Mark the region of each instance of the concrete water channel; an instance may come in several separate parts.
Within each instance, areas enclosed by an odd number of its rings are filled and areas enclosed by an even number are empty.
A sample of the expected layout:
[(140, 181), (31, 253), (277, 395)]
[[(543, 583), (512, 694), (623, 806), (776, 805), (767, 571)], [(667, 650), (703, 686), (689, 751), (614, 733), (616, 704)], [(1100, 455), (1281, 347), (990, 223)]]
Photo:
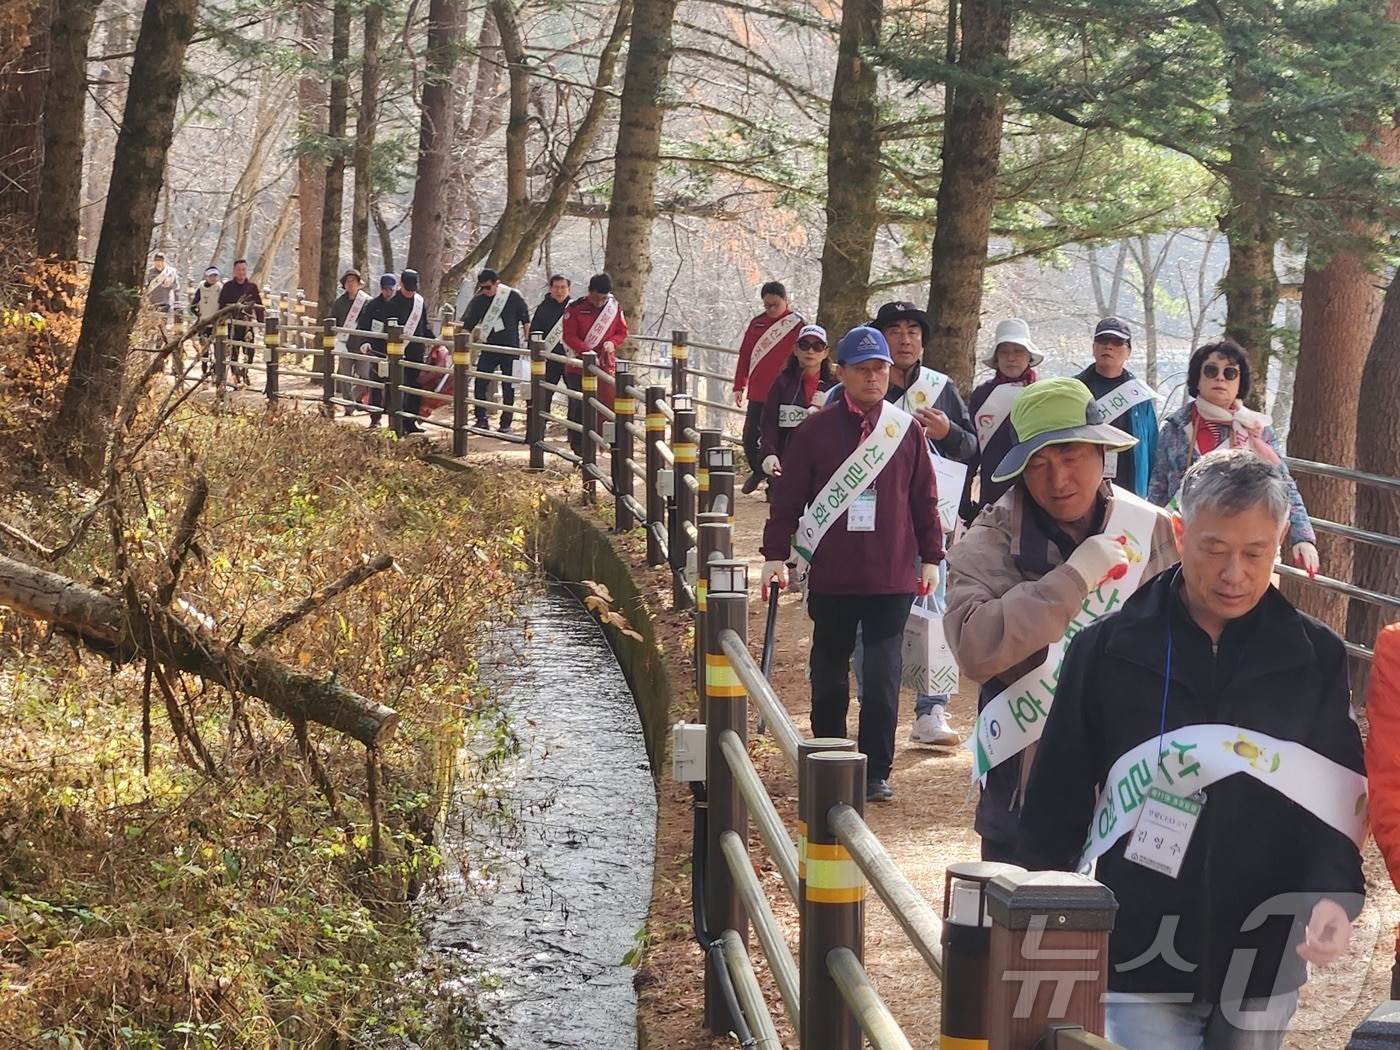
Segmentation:
[[(463, 954), (481, 979), (480, 1005), (488, 1012), (491, 1034), (502, 1048), (619, 1048), (636, 1046), (636, 1001), (631, 960), (651, 899), (657, 805), (644, 735), (631, 689), (595, 618), (566, 589), (556, 586), (531, 597), (514, 623), (500, 627), (483, 647), (482, 676), (519, 742), (519, 752), (493, 773), (490, 788), (506, 800), (506, 810), (492, 814), (469, 798), (455, 800), (444, 844), (449, 860), (447, 900), (427, 922), (432, 949)], [(468, 742), (463, 769), (493, 742), (484, 738)], [(472, 793), (479, 786), (464, 778), (462, 791)]]

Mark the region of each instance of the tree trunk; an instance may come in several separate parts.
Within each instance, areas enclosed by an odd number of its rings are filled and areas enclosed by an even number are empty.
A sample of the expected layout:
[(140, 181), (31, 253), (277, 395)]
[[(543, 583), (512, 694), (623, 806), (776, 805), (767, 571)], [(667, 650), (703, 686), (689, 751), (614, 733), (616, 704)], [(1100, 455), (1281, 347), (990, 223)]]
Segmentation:
[(827, 168), (826, 236), (823, 247), (818, 322), (835, 334), (868, 320), (871, 268), (880, 217), (881, 140), (879, 126), (878, 69), (863, 53), (880, 46), (883, 0), (848, 0), (843, 5), (835, 75), (830, 104)]
[[(302, 151), (298, 159), (298, 180), (299, 222), (297, 285), (305, 295), (315, 295), (320, 278), (321, 221), (324, 209), (325, 171), (317, 151)], [(327, 94), (321, 70), (322, 40), (325, 35), (324, 15), (318, 4), (303, 2), (300, 6), (302, 42), (305, 67), (298, 82), (298, 97), (302, 134), (319, 136), (325, 133)], [(243, 246), (238, 254), (246, 254), (247, 248)]]
[[(1376, 334), (1384, 298), (1379, 273), (1384, 261), (1372, 250), (1349, 248), (1333, 252), (1320, 268), (1306, 267), (1303, 280), (1297, 364), (1288, 448), (1293, 456), (1349, 468), (1355, 466), (1362, 377)], [(1356, 503), (1355, 484), (1298, 472), (1297, 484), (1311, 516), (1352, 525)], [(1288, 591), (1297, 605), (1339, 631), (1345, 629), (1347, 598), (1309, 586)], [(1318, 545), (1324, 573), (1338, 579), (1352, 578), (1353, 543), (1320, 531)], [(1388, 167), (1400, 166), (1400, 131), (1392, 120), (1368, 145), (1367, 149)], [(1366, 239), (1382, 237), (1384, 230), (1379, 224), (1346, 223), (1347, 231)], [(1390, 0), (1387, 16), (1400, 21), (1400, 0)]]
[(614, 179), (605, 245), (605, 269), (613, 278), (614, 292), (631, 319), (633, 332), (643, 331), (646, 287), (651, 271), (651, 235), (655, 217), (655, 190), (663, 121), (667, 105), (669, 63), (673, 54), (672, 27), (678, 0), (637, 0), (634, 4), (629, 54), (622, 90), (614, 170)]
[[(1385, 295), (1379, 324), (1364, 367), (1357, 409), (1359, 418), (1377, 423), (1359, 428), (1356, 441), (1356, 465), (1359, 470), (1400, 479), (1400, 427), (1382, 422), (1394, 419), (1395, 406), (1400, 403), (1400, 281), (1392, 281)], [(1356, 526), (1391, 536), (1400, 536), (1400, 491), (1358, 484), (1356, 500)], [(1387, 594), (1396, 594), (1396, 582), (1400, 577), (1400, 558), (1387, 549), (1359, 543), (1354, 552), (1352, 579), (1358, 586)], [(1381, 626), (1398, 619), (1395, 611), (1355, 599), (1350, 605), (1347, 622), (1347, 638), (1371, 646)]]
[(32, 229), (37, 218), (44, 145), (44, 105), (49, 69), (50, 38), (49, 34), (50, 4), (42, 0), (16, 6), (0, 24), (0, 227), (7, 235)]
[[(506, 177), (505, 182), (506, 198), (488, 263), (500, 272), (501, 280), (513, 286), (524, 276), (530, 257), (521, 259), (514, 250), (527, 223), (530, 204), (526, 150), (529, 134), (529, 65), (515, 14), (514, 0), (490, 0), (489, 6), (499, 33), (509, 77), (509, 113), (505, 135)], [(512, 265), (506, 268), (504, 260), (510, 260)]]
[(1119, 301), (1128, 252), (1128, 241), (1120, 240), (1117, 244), (1117, 256), (1107, 294), (1104, 291), (1102, 274), (1104, 270), (1099, 261), (1097, 248), (1090, 248), (1090, 274), (1092, 286), (1099, 318), (1117, 314)]
[(55, 448), (62, 449), (72, 467), (95, 474), (99, 468), (110, 422), (119, 399), (131, 332), (143, 286), (145, 263), (178, 101), (186, 49), (193, 32), (196, 0), (165, 0), (145, 6), (133, 61), (132, 74), (112, 171), (108, 200), (80, 333), (67, 386), (55, 424)]
[(933, 331), (924, 359), (927, 364), (949, 375), (964, 394), (969, 390), (976, 365), (976, 350), (990, 227), (995, 202), (1005, 100), (996, 87), (983, 82), (1008, 56), (1012, 21), (1010, 0), (965, 0), (959, 5), (962, 25), (956, 77), (948, 86), (951, 100), (947, 108), (942, 149), (942, 171), (937, 198), (937, 223), (933, 242), (929, 302)]
[(237, 643), (224, 645), (202, 635), (167, 613), (134, 619), (120, 600), (68, 578), (0, 556), (0, 604), (77, 636), (84, 646), (122, 664), (146, 653), (136, 640), (150, 636), (154, 659), (167, 666), (200, 676), (205, 680), (261, 699), (279, 714), (296, 722), (311, 722), (337, 730), (371, 747), (388, 740), (400, 718), (394, 710), (357, 694), (330, 677), (325, 680), (296, 670)]
[(464, 5), (456, 0), (430, 0), (416, 177), (412, 209), (407, 266), (420, 272), (427, 309), (434, 312), (444, 269), (443, 260), (449, 224), (445, 206), (450, 168), (450, 153), (458, 110), (453, 75), (464, 30)]
[(51, 34), (50, 67), (44, 106), (44, 166), (39, 190), (36, 255), (74, 262), (78, 257), (84, 145), (84, 111), (86, 96), (88, 46), (101, 0), (56, 0)]
[(357, 110), (353, 164), (354, 170), (354, 191), (352, 205), (352, 262), (369, 283), (369, 233), (371, 201), (374, 189), (372, 178), (374, 145), (377, 129), (380, 70), (379, 43), (383, 24), (383, 8), (377, 3), (369, 3), (364, 7), (360, 98)]
[(323, 208), (320, 225), (320, 272), (315, 294), (320, 318), (330, 317), (330, 303), (336, 298), (340, 268), (340, 251), (344, 197), (344, 181), (347, 153), (348, 87), (351, 22), (350, 0), (335, 0), (332, 16), (332, 45), (327, 133), (328, 147)]
[[(617, 58), (628, 32), (632, 15), (632, 0), (623, 0), (618, 9), (611, 34), (600, 55), (589, 104), (557, 169), (550, 175), (546, 197), (533, 211), (529, 225), (518, 236), (512, 253), (504, 256), (503, 273), (524, 273), (531, 259), (565, 213), (576, 185), (576, 174), (595, 141), (611, 98), (609, 90), (614, 78)], [(554, 273), (546, 252), (546, 273)]]

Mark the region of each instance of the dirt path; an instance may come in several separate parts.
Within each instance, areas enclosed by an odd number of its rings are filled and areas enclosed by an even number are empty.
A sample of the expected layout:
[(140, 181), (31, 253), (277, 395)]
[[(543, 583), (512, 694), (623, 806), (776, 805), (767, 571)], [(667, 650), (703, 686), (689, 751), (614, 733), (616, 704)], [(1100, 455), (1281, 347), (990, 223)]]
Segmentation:
[[(646, 948), (636, 979), (643, 1046), (671, 1050), (716, 1050), (734, 1045), (728, 1038), (710, 1038), (703, 1025), (703, 960), (692, 936), (690, 891), (691, 809), (689, 792), (663, 773), (658, 785), (660, 809), (652, 909)], [(969, 793), (972, 760), (967, 750), (941, 750), (908, 744), (913, 697), (903, 697), (893, 776), (894, 803), (869, 807), (866, 819), (928, 902), (941, 909), (944, 873), (949, 864), (978, 858)], [(1364, 851), (1369, 900), (1353, 931), (1352, 949), (1343, 961), (1313, 975), (1285, 1046), (1286, 1050), (1342, 1050), (1355, 1026), (1387, 996), (1400, 903), (1373, 843)], [(865, 964), (876, 987), (915, 1046), (937, 1046), (941, 988), (873, 893), (866, 911)], [(696, 720), (691, 617), (670, 609), (670, 581), (665, 570), (646, 567), (641, 542), (630, 536), (617, 542), (650, 597), (676, 689), (672, 719)], [(772, 681), (802, 735), (808, 735), (810, 708), (805, 666), (812, 628), (799, 597), (780, 598)], [(758, 734), (751, 718), (750, 751), (789, 829), (796, 821), (796, 784), (777, 748)], [(754, 580), (763, 566), (758, 549), (767, 506), (759, 495), (737, 498), (734, 556), (748, 560)], [(781, 880), (755, 834), (750, 836), (751, 854), (793, 951), (799, 942), (796, 916)], [(519, 445), (473, 435), (468, 460), (475, 466), (507, 472), (522, 467), (526, 451)], [(750, 946), (785, 1046), (796, 1047), (796, 1037), (781, 1015), (781, 1003), (755, 940)], [(975, 700), (965, 682), (965, 691), (954, 698), (949, 713), (953, 726), (966, 737), (974, 720)], [(766, 609), (757, 598), (750, 603), (749, 642), (755, 655), (761, 650)], [(578, 477), (564, 464), (550, 461), (560, 472), (560, 494), (574, 500), (581, 494)], [(426, 441), (441, 449), (449, 442), (448, 431), (436, 431), (411, 441)], [(245, 390), (234, 401), (251, 406), (264, 399)], [(342, 422), (365, 425), (362, 413)]]

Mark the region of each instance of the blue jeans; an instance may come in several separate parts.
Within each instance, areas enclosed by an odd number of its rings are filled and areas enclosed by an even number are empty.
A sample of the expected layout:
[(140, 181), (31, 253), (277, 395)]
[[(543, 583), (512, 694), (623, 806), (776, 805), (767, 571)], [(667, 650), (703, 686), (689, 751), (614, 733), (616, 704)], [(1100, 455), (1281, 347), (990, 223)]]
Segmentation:
[(1106, 1038), (1128, 1050), (1279, 1050), (1298, 1002), (1297, 990), (1266, 998), (1248, 999), (1238, 1002), (1216, 1004), (1201, 1002), (1171, 1002), (1152, 997), (1110, 993), (1106, 1009)]
[[(932, 695), (918, 693), (915, 700), (915, 717), (930, 713), (935, 706), (947, 707), (950, 698), (948, 694)], [(863, 702), (864, 695), (863, 672), (863, 636), (858, 631), (853, 656), (858, 702)], [(947, 575), (945, 562), (944, 571), (940, 572), (938, 584), (931, 598), (930, 607), (941, 616), (946, 610), (946, 585)], [(916, 573), (921, 566), (920, 561), (916, 566)]]

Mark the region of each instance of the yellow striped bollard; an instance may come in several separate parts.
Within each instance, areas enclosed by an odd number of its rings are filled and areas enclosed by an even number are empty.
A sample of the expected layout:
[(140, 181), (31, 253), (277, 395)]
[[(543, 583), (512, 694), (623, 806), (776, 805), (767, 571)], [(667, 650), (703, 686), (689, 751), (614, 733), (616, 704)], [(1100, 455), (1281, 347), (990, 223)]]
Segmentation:
[(658, 567), (666, 563), (667, 557), (660, 538), (666, 523), (666, 499), (658, 485), (659, 479), (666, 466), (661, 450), (667, 422), (659, 407), (666, 394), (665, 389), (660, 385), (646, 388), (646, 451), (645, 458), (646, 490), (647, 562), (650, 567)]

